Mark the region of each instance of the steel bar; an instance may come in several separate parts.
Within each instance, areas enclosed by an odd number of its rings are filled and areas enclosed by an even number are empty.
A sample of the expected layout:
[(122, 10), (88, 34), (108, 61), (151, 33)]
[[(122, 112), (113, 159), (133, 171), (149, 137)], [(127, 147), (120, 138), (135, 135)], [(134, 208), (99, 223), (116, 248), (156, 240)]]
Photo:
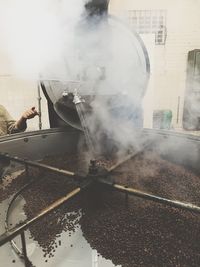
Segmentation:
[(190, 203), (185, 203), (180, 201), (167, 199), (162, 197), (144, 192), (136, 189), (127, 187), (117, 184), (113, 184), (108, 181), (107, 181), (104, 179), (99, 179), (99, 183), (100, 182), (109, 186), (110, 186), (119, 191), (127, 193), (131, 195), (156, 202), (174, 207), (183, 209), (197, 213), (200, 213), (200, 207), (192, 204)]
[(0, 154), (0, 158), (3, 158), (11, 160), (25, 165), (26, 166), (30, 166), (39, 168), (44, 170), (53, 172), (59, 174), (60, 174), (71, 177), (79, 176), (79, 175), (73, 172), (68, 171), (63, 169), (61, 169), (44, 164), (33, 161), (28, 160), (19, 158), (17, 157), (11, 156), (7, 154)]
[(84, 104), (84, 100), (80, 98), (76, 91), (75, 95), (74, 93), (74, 98), (73, 102), (75, 103), (76, 108), (80, 121), (85, 137), (86, 143), (90, 153), (91, 153), (92, 157), (94, 157), (95, 153), (94, 143), (92, 139), (92, 135), (91, 135), (89, 127), (88, 128), (88, 123), (87, 118), (85, 113)]
[(3, 234), (0, 237), (0, 246), (1, 246), (10, 241), (18, 235), (20, 234), (32, 225), (38, 221), (51, 212), (57, 209), (58, 208), (70, 199), (79, 193), (80, 193), (81, 190), (86, 188), (90, 183), (90, 182), (86, 183), (85, 182), (84, 186), (76, 188), (65, 196), (59, 199), (49, 206), (43, 210), (36, 216), (30, 220), (25, 222), (20, 225), (13, 228), (7, 231)]
[(30, 262), (28, 258), (27, 254), (26, 243), (24, 230), (21, 234), (21, 239), (22, 247), (23, 255), (24, 259), (25, 267), (30, 267)]
[(109, 168), (108, 171), (110, 173), (112, 172), (120, 166), (126, 162), (134, 158), (144, 151), (151, 143), (152, 145), (152, 142), (146, 142), (141, 149), (138, 150), (130, 155), (127, 156), (118, 162), (114, 165)]
[(38, 82), (38, 87), (37, 85), (38, 93), (38, 106), (39, 120), (39, 130), (43, 129), (42, 128), (42, 111), (41, 102), (42, 104), (41, 99), (42, 101), (41, 94), (41, 89), (40, 82)]

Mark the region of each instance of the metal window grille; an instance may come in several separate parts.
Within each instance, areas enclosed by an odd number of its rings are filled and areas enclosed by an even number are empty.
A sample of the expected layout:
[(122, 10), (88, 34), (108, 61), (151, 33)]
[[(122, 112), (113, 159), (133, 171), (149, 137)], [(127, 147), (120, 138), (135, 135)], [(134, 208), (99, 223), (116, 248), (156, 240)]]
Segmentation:
[(165, 10), (129, 10), (128, 12), (129, 22), (131, 27), (137, 32), (141, 34), (154, 33), (155, 33), (155, 44), (160, 45), (164, 45), (166, 41), (167, 32), (166, 25), (167, 11)]

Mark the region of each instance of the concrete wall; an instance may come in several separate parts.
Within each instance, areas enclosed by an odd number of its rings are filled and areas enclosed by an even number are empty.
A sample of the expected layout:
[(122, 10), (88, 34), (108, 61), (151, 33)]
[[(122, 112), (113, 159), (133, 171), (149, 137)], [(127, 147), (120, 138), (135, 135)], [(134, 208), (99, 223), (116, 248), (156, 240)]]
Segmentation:
[[(187, 62), (187, 57), (188, 51), (200, 48), (200, 15), (199, 17), (200, 4), (200, 0), (144, 0), (136, 1), (130, 0), (110, 0), (110, 13), (128, 21), (128, 10), (152, 10), (163, 9), (167, 11), (167, 37), (165, 45), (155, 45), (154, 39), (143, 35), (142, 36), (150, 56), (152, 68), (151, 71), (151, 79), (149, 91), (144, 102), (145, 112), (148, 116), (145, 120), (145, 126), (149, 127), (153, 122), (149, 120), (152, 116), (149, 115), (149, 111), (155, 109), (171, 109), (173, 113), (173, 128), (180, 128), (182, 125), (182, 117), (185, 89), (186, 72)], [(178, 99), (180, 99), (180, 104), (179, 117), (177, 112), (178, 106)]]

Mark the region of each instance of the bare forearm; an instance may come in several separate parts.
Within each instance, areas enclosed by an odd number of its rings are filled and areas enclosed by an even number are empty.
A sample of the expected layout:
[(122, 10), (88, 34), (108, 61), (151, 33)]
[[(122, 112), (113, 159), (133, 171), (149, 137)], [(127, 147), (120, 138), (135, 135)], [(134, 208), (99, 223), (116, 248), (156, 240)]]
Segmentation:
[(35, 108), (36, 107), (32, 107), (32, 108), (28, 110), (23, 113), (19, 120), (15, 121), (13, 120), (12, 122), (11, 119), (8, 123), (8, 133), (15, 133), (20, 132), (26, 130), (27, 126), (27, 120), (34, 118), (34, 117), (39, 114), (38, 113)]
[(38, 116), (38, 113), (36, 109), (34, 108), (36, 107), (32, 107), (32, 108), (24, 112), (21, 117), (16, 123), (16, 125), (17, 129), (22, 130), (22, 131), (26, 129), (27, 127), (27, 123), (25, 122), (29, 119), (31, 119), (34, 118), (37, 114)]
[(21, 131), (25, 130), (27, 127), (27, 122), (26, 124), (27, 119), (22, 116), (18, 121), (16, 121), (15, 125), (17, 126), (15, 127)]

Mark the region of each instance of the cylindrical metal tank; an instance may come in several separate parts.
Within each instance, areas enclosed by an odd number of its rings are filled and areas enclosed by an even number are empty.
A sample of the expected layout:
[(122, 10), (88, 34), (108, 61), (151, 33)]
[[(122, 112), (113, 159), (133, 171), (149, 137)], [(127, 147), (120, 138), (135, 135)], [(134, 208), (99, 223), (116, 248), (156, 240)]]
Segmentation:
[[(46, 130), (16, 134), (0, 138), (0, 151), (11, 155), (34, 160), (39, 160), (43, 158), (47, 155), (58, 155), (66, 152), (73, 155), (78, 151), (78, 144), (83, 135), (81, 131), (71, 128), (65, 130), (57, 129)], [(164, 158), (177, 164), (182, 165), (200, 175), (200, 167), (199, 163), (200, 155), (200, 137), (198, 137), (170, 132), (151, 130), (143, 130), (140, 135), (140, 139), (155, 141), (154, 149)], [(49, 262), (48, 266), (63, 266), (63, 264), (69, 266), (93, 266), (91, 258), (93, 251), (84, 239), (80, 230), (73, 236), (69, 244), (77, 243), (81, 246), (77, 246), (71, 247), (71, 254), (66, 254), (66, 249), (64, 248), (59, 250), (59, 255), (53, 262)], [(41, 251), (32, 240), (28, 245), (32, 248), (28, 253), (31, 260), (33, 260), (36, 266), (42, 266), (42, 256)], [(13, 254), (10, 245), (8, 244), (2, 246), (0, 251), (2, 262), (8, 266), (13, 259)], [(1, 213), (1, 219), (4, 221), (5, 210), (9, 207), (4, 204), (4, 212)], [(5, 231), (3, 223), (0, 230), (2, 234)], [(107, 262), (102, 261), (100, 266), (107, 266)], [(22, 266), (22, 262), (18, 260), (16, 266)], [(114, 266), (111, 262), (109, 266)], [(17, 205), (17, 212), (19, 207)], [(13, 214), (20, 214), (16, 212)]]
[(75, 128), (81, 129), (81, 124), (70, 94), (77, 90), (79, 94), (83, 97), (88, 106), (98, 95), (98, 101), (102, 101), (113, 113), (118, 114), (118, 110), (124, 109), (126, 113), (134, 113), (140, 117), (142, 123), (142, 100), (146, 90), (149, 78), (150, 66), (148, 54), (144, 44), (138, 34), (129, 29), (129, 27), (116, 18), (107, 14), (108, 0), (94, 0), (85, 5), (85, 14), (81, 20), (75, 31), (74, 53), (76, 54), (74, 62), (69, 62), (68, 65), (74, 65), (72, 70), (69, 75), (73, 80), (41, 80), (41, 86), (47, 98), (49, 106), (50, 120), (51, 127), (56, 127), (62, 125), (62, 121)]

